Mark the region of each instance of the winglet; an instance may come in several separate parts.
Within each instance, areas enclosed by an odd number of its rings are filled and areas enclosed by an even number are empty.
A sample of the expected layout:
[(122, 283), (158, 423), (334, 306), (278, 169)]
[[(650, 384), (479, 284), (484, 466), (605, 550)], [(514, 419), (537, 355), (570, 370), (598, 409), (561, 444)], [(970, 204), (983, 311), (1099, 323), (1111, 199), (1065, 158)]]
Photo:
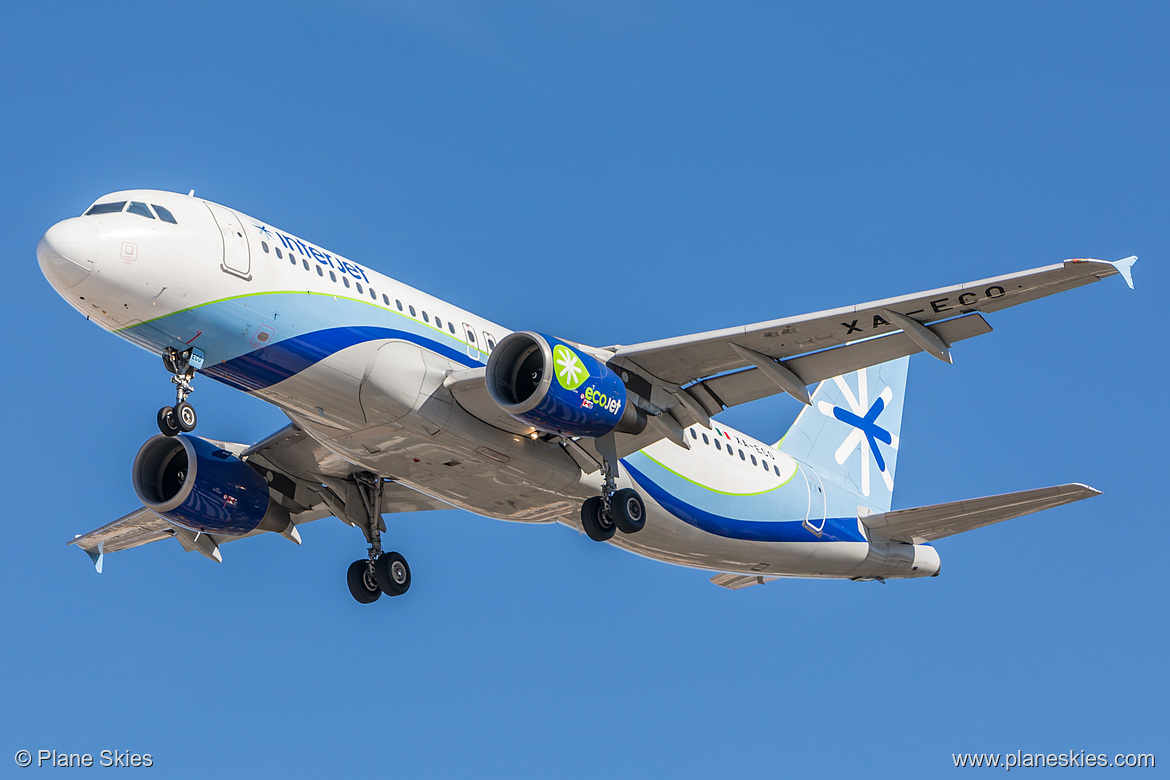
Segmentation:
[(1135, 289), (1132, 277), (1132, 267), (1138, 259), (1137, 256), (1131, 256), (1117, 261), (1112, 261), (1110, 264), (1114, 266), (1126, 282), (1131, 289)]
[(97, 550), (82, 548), (90, 558), (94, 565), (97, 573), (101, 574), (103, 570), (104, 556), (104, 542), (98, 544)]

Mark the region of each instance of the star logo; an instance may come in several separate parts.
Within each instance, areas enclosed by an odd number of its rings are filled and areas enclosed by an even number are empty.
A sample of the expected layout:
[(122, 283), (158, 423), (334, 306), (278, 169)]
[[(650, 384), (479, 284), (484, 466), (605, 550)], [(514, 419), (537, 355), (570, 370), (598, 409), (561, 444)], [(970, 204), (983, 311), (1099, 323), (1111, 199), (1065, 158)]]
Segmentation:
[(268, 227), (262, 224), (254, 223), (254, 227), (258, 230), (264, 235), (270, 238), (272, 235)]
[(553, 353), (557, 380), (566, 390), (575, 390), (588, 378), (588, 373), (578, 356), (569, 348), (559, 344), (554, 346)]
[(855, 395), (843, 377), (834, 377), (835, 381), (849, 408), (842, 408), (823, 401), (818, 402), (818, 410), (825, 415), (840, 421), (853, 428), (835, 452), (835, 459), (838, 465), (844, 465), (854, 451), (861, 451), (861, 488), (864, 496), (870, 496), (870, 466), (871, 456), (888, 490), (893, 490), (893, 477), (888, 471), (886, 461), (878, 445), (879, 441), (896, 452), (899, 444), (899, 438), (876, 422), (892, 400), (893, 392), (887, 385), (870, 404), (868, 388), (868, 370), (858, 371), (858, 391)]

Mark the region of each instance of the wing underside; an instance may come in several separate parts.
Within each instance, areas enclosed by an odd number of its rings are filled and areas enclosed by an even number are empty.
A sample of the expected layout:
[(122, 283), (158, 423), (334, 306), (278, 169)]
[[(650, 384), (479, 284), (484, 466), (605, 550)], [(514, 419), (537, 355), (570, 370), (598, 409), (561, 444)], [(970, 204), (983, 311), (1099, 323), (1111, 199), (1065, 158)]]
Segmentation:
[[(291, 524), (281, 535), (299, 544), (300, 538), (296, 526), (334, 515), (351, 525), (357, 524), (347, 507), (354, 502), (351, 476), (359, 469), (326, 449), (296, 426), (291, 424), (252, 446), (223, 442), (214, 443), (236, 454), (264, 475), (268, 483), (271, 499), (288, 512)], [(238, 536), (198, 533), (170, 521), (144, 506), (102, 527), (74, 538), (69, 544), (78, 546), (89, 555), (100, 573), (104, 555), (171, 538), (176, 539), (185, 550), (199, 553), (217, 562), (222, 560), (219, 545), (257, 535), (260, 531)], [(385, 514), (451, 508), (447, 504), (396, 482), (384, 484), (381, 508)]]

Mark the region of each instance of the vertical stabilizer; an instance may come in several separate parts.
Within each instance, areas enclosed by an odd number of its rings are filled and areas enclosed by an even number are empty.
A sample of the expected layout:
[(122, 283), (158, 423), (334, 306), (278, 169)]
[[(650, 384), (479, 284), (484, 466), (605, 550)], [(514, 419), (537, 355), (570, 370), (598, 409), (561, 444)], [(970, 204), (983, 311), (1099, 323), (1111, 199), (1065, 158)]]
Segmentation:
[(881, 512), (890, 510), (900, 438), (900, 432), (909, 357), (905, 357), (848, 374), (823, 381), (812, 395), (811, 404), (802, 411), (784, 437), (776, 446), (782, 451), (816, 471), (822, 479), (855, 495), (855, 504)]

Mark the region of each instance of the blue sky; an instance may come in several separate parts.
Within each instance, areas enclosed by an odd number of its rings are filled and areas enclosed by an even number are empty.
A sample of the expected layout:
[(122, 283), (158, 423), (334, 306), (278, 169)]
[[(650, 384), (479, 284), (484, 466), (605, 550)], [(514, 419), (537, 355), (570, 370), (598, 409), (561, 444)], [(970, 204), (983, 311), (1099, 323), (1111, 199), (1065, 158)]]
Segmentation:
[[(4, 299), (5, 563), (0, 569), (0, 767), (19, 749), (148, 751), (162, 777), (309, 776), (369, 770), (415, 776), (937, 775), (949, 770), (952, 752), (1170, 752), (1167, 740), (1165, 449), (1167, 193), (1167, 9), (1159, 3), (858, 3), (782, 4), (345, 2), (22, 4), (6, 9), (7, 41), (0, 54), (2, 244), (9, 253)], [(455, 511), (389, 518), (391, 542), (412, 561), (410, 595), (363, 609), (345, 591), (344, 568), (365, 550), (359, 533), (331, 518), (305, 528), (300, 549), (275, 536), (226, 547), (222, 567), (163, 543), (110, 558), (100, 578), (67, 540), (135, 508), (129, 465), (173, 391), (158, 360), (82, 321), (41, 278), (33, 250), (42, 231), (108, 192), (129, 187), (191, 189), (505, 324), (595, 344), (628, 343), (835, 307), (1082, 257), (1140, 256), (1134, 293), (1117, 279), (990, 317), (995, 333), (957, 346), (951, 368), (922, 355), (911, 362), (896, 508), (1082, 480), (1105, 496), (940, 542), (942, 577), (892, 584), (788, 581), (733, 594), (710, 585), (705, 574), (632, 557), (557, 527), (514, 526)], [(284, 424), (278, 410), (205, 379), (195, 382), (201, 434), (251, 443)], [(784, 397), (729, 411), (719, 418), (771, 442), (798, 410)]]

